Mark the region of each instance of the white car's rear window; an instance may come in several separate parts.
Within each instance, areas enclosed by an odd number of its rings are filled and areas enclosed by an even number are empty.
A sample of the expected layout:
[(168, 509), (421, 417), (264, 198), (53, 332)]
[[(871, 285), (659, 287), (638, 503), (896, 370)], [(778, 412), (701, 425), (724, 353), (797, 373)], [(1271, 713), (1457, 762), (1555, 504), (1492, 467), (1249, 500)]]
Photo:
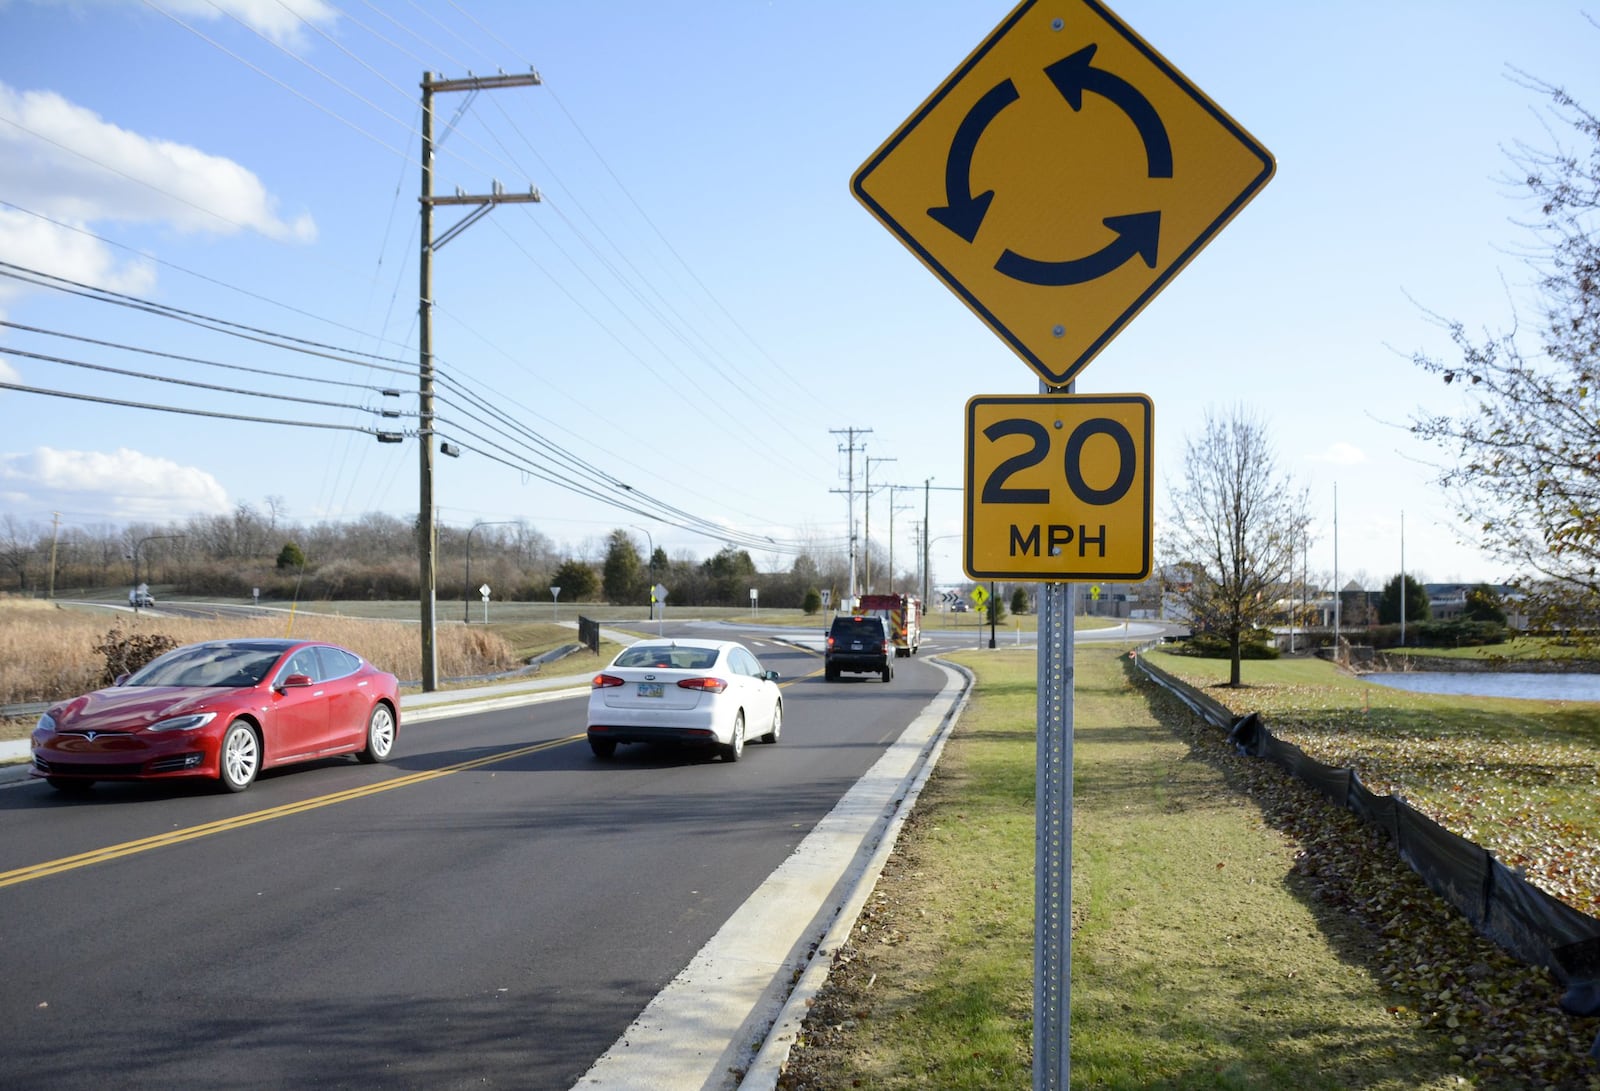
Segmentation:
[(614, 665), (618, 667), (652, 667), (668, 669), (703, 670), (712, 668), (717, 661), (718, 649), (684, 646), (662, 646), (630, 647), (620, 654)]

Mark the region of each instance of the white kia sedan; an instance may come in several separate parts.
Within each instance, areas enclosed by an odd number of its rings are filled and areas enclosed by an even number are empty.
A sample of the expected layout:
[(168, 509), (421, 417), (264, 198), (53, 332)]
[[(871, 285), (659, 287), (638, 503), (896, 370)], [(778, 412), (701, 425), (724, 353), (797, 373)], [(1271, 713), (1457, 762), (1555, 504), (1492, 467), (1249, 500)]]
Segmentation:
[(658, 639), (642, 641), (622, 651), (611, 664), (593, 678), (587, 716), (587, 737), (594, 754), (603, 759), (612, 757), (619, 743), (650, 742), (714, 748), (726, 762), (739, 761), (748, 737), (777, 744), (782, 731), (783, 707), (777, 672), (765, 669), (749, 649), (734, 641)]

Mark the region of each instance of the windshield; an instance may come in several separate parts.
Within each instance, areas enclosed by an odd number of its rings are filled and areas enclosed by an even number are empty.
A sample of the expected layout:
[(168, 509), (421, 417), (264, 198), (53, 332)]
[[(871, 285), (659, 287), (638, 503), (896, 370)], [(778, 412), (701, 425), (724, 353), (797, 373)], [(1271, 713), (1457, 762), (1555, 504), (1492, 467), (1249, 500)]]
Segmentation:
[(614, 665), (618, 667), (648, 667), (690, 670), (704, 670), (712, 668), (716, 662), (718, 653), (716, 648), (656, 645), (630, 648), (619, 655)]
[(282, 653), (283, 648), (252, 645), (201, 644), (178, 649), (156, 659), (129, 677), (124, 686), (247, 687), (259, 684)]

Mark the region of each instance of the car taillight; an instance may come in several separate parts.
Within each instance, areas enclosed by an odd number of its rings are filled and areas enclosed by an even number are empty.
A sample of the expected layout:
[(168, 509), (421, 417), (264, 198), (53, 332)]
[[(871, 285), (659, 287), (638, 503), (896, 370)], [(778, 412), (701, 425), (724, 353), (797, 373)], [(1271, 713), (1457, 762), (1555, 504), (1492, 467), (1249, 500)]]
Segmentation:
[(625, 684), (625, 680), (619, 677), (602, 673), (596, 675), (592, 680), (592, 684), (593, 688), (606, 688), (620, 686)]
[(720, 693), (726, 690), (728, 684), (725, 680), (714, 677), (701, 677), (681, 680), (677, 683), (678, 687), (691, 690), (700, 690), (712, 693)]

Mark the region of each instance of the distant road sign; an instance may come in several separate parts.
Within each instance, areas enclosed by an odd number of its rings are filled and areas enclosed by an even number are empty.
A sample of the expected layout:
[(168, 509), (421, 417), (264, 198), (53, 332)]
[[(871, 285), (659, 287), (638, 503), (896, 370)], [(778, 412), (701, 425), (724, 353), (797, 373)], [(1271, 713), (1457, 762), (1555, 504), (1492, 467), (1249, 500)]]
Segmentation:
[(1148, 577), (1151, 561), (1153, 405), (1145, 395), (1051, 395), (974, 396), (966, 406), (966, 573), (974, 579), (1026, 579), (1069, 582), (1100, 580), (1137, 581)]
[(851, 184), (855, 196), (1051, 386), (1066, 385), (1270, 179), (1276, 166), (1270, 153), (1111, 12), (1094, 0), (1025, 0), (858, 170)]

